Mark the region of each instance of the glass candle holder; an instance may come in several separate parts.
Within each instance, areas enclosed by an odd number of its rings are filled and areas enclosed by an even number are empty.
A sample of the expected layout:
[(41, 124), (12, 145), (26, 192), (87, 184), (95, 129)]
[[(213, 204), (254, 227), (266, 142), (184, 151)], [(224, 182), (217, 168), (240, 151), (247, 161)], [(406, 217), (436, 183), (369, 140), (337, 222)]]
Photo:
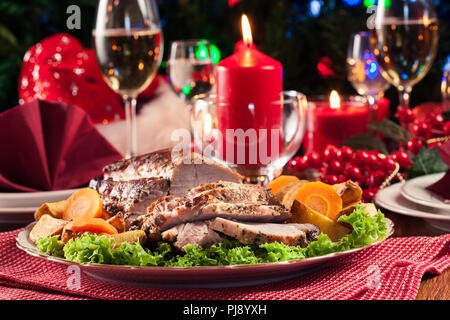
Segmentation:
[(344, 141), (357, 134), (366, 132), (368, 124), (376, 118), (375, 112), (366, 99), (361, 96), (345, 96), (340, 99), (340, 106), (333, 108), (330, 104), (329, 98), (325, 96), (308, 97), (308, 109), (304, 147), (306, 152), (315, 151), (320, 153), (325, 149), (327, 145), (333, 145), (338, 146), (342, 145)]
[(298, 150), (303, 139), (306, 125), (306, 117), (307, 101), (304, 95), (295, 91), (285, 91), (279, 101), (267, 102), (260, 106), (251, 104), (244, 108), (240, 107), (235, 110), (230, 105), (217, 105), (216, 95), (212, 94), (195, 96), (192, 102), (191, 122), (194, 133), (194, 139), (196, 151), (235, 170), (246, 178), (247, 182), (265, 184), (279, 174), (286, 163)]

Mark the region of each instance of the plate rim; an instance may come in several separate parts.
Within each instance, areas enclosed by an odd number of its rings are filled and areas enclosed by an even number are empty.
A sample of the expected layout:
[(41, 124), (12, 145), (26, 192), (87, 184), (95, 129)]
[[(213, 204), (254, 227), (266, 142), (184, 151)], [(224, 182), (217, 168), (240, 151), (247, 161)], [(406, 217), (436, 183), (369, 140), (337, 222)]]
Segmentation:
[(3, 214), (27, 214), (35, 212), (38, 208), (39, 207), (10, 207), (6, 208), (2, 207), (0, 209), (0, 215)]
[[(389, 188), (393, 187), (397, 187), (401, 190), (401, 184), (404, 184), (404, 182), (398, 182), (380, 190), (377, 194), (375, 198), (375, 203), (385, 209), (398, 214), (403, 215), (419, 218), (431, 220), (436, 220), (444, 222), (450, 221), (450, 216), (441, 215), (437, 213), (429, 213), (420, 211), (420, 214), (413, 213), (407, 208), (400, 208), (405, 211), (399, 212), (392, 208), (392, 204), (389, 204), (379, 199), (381, 192)], [(397, 204), (396, 206), (401, 206)], [(418, 209), (414, 211), (419, 211)], [(417, 203), (414, 204), (418, 205)]]
[(411, 194), (407, 189), (407, 185), (412, 183), (415, 179), (416, 182), (427, 177), (442, 175), (444, 174), (442, 173), (433, 173), (435, 174), (431, 174), (423, 176), (416, 177), (412, 179), (406, 181), (401, 188), (400, 193), (401, 191), (402, 197), (403, 196), (410, 201), (424, 206), (435, 208), (446, 210), (450, 210), (450, 204), (431, 202), (433, 201), (429, 201), (419, 198), (418, 198)]
[[(194, 270), (199, 271), (219, 271), (225, 269), (247, 269), (250, 267), (261, 269), (281, 265), (298, 264), (306, 261), (311, 262), (329, 259), (347, 255), (380, 244), (389, 238), (395, 233), (394, 222), (385, 216), (390, 231), (386, 238), (363, 247), (328, 254), (314, 257), (273, 262), (254, 264), (242, 264), (234, 265), (212, 266), (166, 267), (142, 266), (119, 265), (87, 263), (81, 263), (67, 260), (64, 258), (52, 256), (39, 251), (34, 244), (30, 241), (28, 236), (31, 229), (36, 222), (33, 222), (24, 227), (24, 229), (17, 234), (15, 238), (16, 246), (21, 250), (30, 255), (47, 260), (68, 265), (77, 265), (84, 268), (97, 269), (108, 269), (113, 268), (119, 270), (147, 270), (175, 272), (190, 271)], [(24, 237), (28, 244), (23, 244), (21, 237)]]
[(29, 195), (35, 196), (32, 198), (38, 198), (39, 196), (40, 195), (45, 196), (49, 196), (62, 194), (67, 193), (72, 193), (83, 188), (74, 188), (70, 189), (54, 190), (48, 191), (44, 191), (22, 192), (0, 192), (0, 200), (2, 200), (6, 198), (19, 199), (25, 196), (31, 196)]

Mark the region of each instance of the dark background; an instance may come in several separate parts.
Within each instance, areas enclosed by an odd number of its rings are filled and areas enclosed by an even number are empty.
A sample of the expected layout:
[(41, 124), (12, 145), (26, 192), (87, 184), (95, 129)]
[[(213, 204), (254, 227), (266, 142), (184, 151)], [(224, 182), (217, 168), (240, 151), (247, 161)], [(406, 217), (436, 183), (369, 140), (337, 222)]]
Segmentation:
[[(311, 11), (311, 0), (243, 0), (231, 7), (227, 0), (157, 0), (159, 8), (165, 43), (165, 57), (167, 54), (170, 41), (179, 39), (200, 38), (208, 39), (220, 49), (222, 58), (230, 55), (233, 51), (235, 42), (241, 39), (240, 17), (243, 12), (248, 15), (252, 26), (254, 41), (260, 50), (284, 63), (284, 88), (298, 90), (308, 95), (328, 94), (332, 87), (343, 93), (354, 94), (352, 86), (346, 79), (346, 66), (345, 62), (348, 42), (350, 35), (355, 32), (367, 30), (366, 21), (370, 15), (366, 10), (366, 5), (376, 0), (317, 0), (321, 5), (319, 14), (314, 15)], [(0, 0), (0, 112), (17, 104), (17, 82), (24, 53), (32, 45), (53, 33), (68, 32), (79, 38), (85, 46), (91, 47), (91, 34), (98, 0)], [(440, 38), (438, 54), (433, 67), (425, 78), (414, 87), (411, 99), (411, 106), (427, 101), (440, 101), (440, 81), (444, 65), (450, 66), (450, 0), (435, 0), (439, 18), (440, 30)], [(82, 30), (69, 31), (66, 27), (66, 8), (73, 3), (81, 7)], [(332, 74), (326, 77), (320, 74), (317, 68), (319, 61), (329, 61), (328, 70)], [(397, 102), (397, 91), (392, 87), (385, 93), (394, 107)], [(159, 71), (164, 74), (164, 67)]]

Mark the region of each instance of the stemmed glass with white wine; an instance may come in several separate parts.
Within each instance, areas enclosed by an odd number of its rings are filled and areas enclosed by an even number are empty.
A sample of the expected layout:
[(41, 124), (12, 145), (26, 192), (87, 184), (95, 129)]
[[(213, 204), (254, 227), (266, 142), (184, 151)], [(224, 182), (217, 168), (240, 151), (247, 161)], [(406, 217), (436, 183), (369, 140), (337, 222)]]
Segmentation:
[(178, 96), (184, 100), (188, 101), (196, 95), (209, 93), (213, 87), (215, 82), (214, 67), (211, 54), (210, 43), (206, 40), (197, 40), (184, 40), (172, 41), (170, 49), (167, 68), (167, 73), (171, 87)]
[(375, 107), (377, 101), (383, 97), (385, 89), (386, 91), (391, 84), (382, 76), (382, 69), (376, 59), (374, 52), (374, 48), (370, 42), (370, 32), (360, 32), (352, 35), (350, 41), (347, 54), (347, 69), (348, 79), (351, 83), (358, 94), (366, 97), (369, 103), (373, 107)]
[(100, 0), (97, 11), (95, 28), (93, 32), (93, 41), (95, 48), (97, 60), (106, 82), (115, 92), (121, 95), (124, 100), (127, 130), (126, 135), (126, 158), (137, 154), (136, 102), (137, 96), (146, 89), (156, 75), (161, 61), (163, 47), (162, 34), (157, 7), (154, 0), (129, 0), (125, 1), (111, 0)]
[(400, 106), (409, 107), (410, 94), (413, 86), (421, 80), (428, 72), (436, 55), (439, 35), (437, 15), (432, 0), (379, 0), (375, 17), (375, 28), (372, 33), (372, 40), (375, 46), (374, 52), (383, 70), (383, 76), (399, 90)]

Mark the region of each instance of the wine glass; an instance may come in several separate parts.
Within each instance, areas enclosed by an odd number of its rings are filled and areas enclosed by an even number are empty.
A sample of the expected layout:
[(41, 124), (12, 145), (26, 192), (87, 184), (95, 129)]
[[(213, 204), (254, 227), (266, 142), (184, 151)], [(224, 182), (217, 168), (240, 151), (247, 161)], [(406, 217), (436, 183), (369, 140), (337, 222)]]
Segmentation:
[(387, 90), (390, 84), (382, 75), (382, 69), (378, 63), (373, 52), (373, 47), (370, 42), (370, 32), (360, 32), (352, 35), (348, 49), (347, 56), (347, 65), (348, 79), (352, 84), (358, 94), (364, 96), (372, 107), (375, 107), (376, 101), (384, 95), (384, 91)]
[(99, 66), (106, 82), (115, 92), (121, 95), (124, 100), (127, 130), (126, 135), (126, 158), (136, 155), (137, 151), (136, 104), (136, 98), (151, 82), (155, 77), (161, 61), (163, 45), (162, 36), (157, 7), (154, 0), (129, 0), (125, 1), (109, 0), (100, 0), (97, 10), (96, 23), (93, 32), (93, 41)]
[(412, 87), (422, 79), (428, 72), (436, 55), (439, 35), (438, 24), (436, 13), (432, 0), (403, 0), (399, 1), (379, 0), (375, 17), (375, 28), (373, 32), (373, 42), (376, 46), (374, 52), (383, 70), (383, 76), (399, 90), (400, 106), (409, 108), (409, 100)]
[(214, 66), (211, 55), (210, 44), (207, 40), (180, 40), (171, 42), (170, 51), (168, 61), (167, 73), (171, 86), (176, 94), (184, 100), (188, 101), (193, 97), (200, 94), (205, 94), (210, 92), (215, 83)]
[(445, 71), (443, 74), (441, 82), (442, 103), (443, 105), (444, 111), (450, 111), (450, 71)]

